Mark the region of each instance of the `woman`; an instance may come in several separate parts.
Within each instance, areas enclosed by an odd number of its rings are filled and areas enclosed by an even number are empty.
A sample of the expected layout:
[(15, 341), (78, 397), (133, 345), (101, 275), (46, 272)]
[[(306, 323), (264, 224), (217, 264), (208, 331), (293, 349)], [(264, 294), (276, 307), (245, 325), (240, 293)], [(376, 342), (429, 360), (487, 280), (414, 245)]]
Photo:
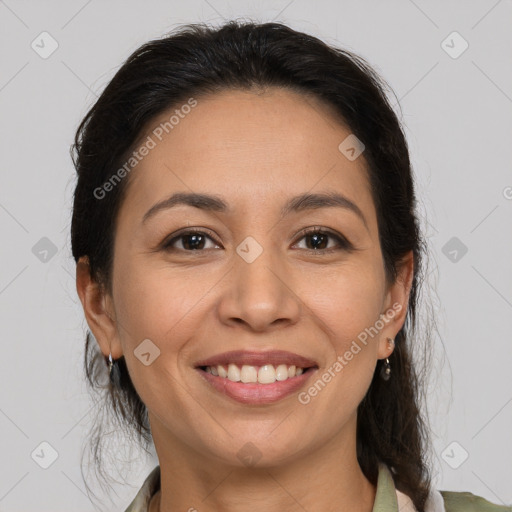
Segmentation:
[(297, 510), (315, 511), (462, 510), (506, 510), (472, 494), (433, 490), (428, 469), (428, 431), (419, 409), (421, 383), (411, 358), (417, 304), (425, 245), (419, 231), (407, 144), (398, 120), (385, 97), (383, 82), (362, 59), (283, 25), (230, 22), (218, 29), (192, 24), (163, 39), (146, 43), (127, 60), (82, 122), (76, 134), (74, 160), (78, 175), (72, 222), (72, 247), (77, 266), (77, 290), (96, 344), (87, 335), (86, 366), (89, 382), (96, 387), (100, 363), (110, 369), (109, 391), (114, 411), (147, 442), (153, 441), (159, 461), (126, 512)]

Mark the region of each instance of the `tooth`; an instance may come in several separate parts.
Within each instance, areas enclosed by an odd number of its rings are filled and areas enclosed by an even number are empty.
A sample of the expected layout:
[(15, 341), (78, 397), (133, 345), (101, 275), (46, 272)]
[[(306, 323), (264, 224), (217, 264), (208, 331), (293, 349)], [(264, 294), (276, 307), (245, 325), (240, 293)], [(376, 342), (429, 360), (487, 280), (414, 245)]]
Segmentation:
[(241, 378), (240, 369), (234, 364), (229, 364), (228, 367), (227, 378), (233, 382), (237, 382), (241, 380)]
[(263, 383), (271, 383), (275, 382), (276, 378), (276, 374), (273, 365), (264, 365), (259, 368), (258, 375), (258, 382)]
[(229, 379), (234, 382), (253, 383), (257, 382), (267, 384), (277, 381), (283, 381), (293, 377), (301, 375), (305, 369), (294, 365), (288, 366), (282, 363), (276, 367), (270, 363), (259, 368), (251, 365), (243, 365), (241, 368), (233, 363), (227, 365), (227, 372), (225, 366), (221, 365), (213, 366), (209, 366), (205, 368), (206, 372), (216, 376)]
[(282, 365), (278, 365), (275, 371), (276, 375), (276, 380), (281, 381), (285, 381), (288, 377), (288, 369), (286, 365), (284, 364), (280, 364)]
[(241, 371), (241, 381), (244, 383), (253, 383), (257, 382), (257, 376), (258, 376), (256, 368), (254, 366), (244, 365), (243, 364)]

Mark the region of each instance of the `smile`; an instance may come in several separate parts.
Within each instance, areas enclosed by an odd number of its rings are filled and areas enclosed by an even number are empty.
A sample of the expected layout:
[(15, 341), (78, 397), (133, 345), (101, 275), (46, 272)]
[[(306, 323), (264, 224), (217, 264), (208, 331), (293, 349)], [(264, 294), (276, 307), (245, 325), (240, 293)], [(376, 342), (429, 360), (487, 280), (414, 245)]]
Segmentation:
[(290, 352), (279, 350), (256, 351), (252, 350), (237, 350), (219, 354), (196, 362), (195, 369), (209, 388), (221, 394), (244, 404), (266, 404), (278, 401), (300, 390), (310, 378), (318, 369), (318, 363), (312, 359)]
[[(203, 367), (196, 368), (203, 380), (207, 384), (209, 388), (240, 403), (248, 405), (261, 405), (274, 403), (300, 391), (317, 371), (317, 367), (310, 367), (305, 369), (299, 368), (295, 368), (295, 375), (291, 377), (287, 375), (285, 379), (264, 383), (258, 382), (244, 382), (240, 380), (233, 380), (229, 378), (229, 365), (228, 367), (227, 376), (214, 375), (212, 367)], [(239, 373), (241, 379), (242, 373), (249, 375), (253, 378), (256, 371), (256, 367), (247, 367), (249, 370), (240, 369), (234, 365), (236, 369), (231, 371), (231, 375)], [(270, 372), (276, 370), (263, 370), (263, 379), (265, 379), (266, 371), (270, 373), (269, 378), (273, 377)], [(258, 369), (258, 377), (263, 368), (272, 365), (266, 365)], [(279, 365), (276, 369), (277, 373), (281, 375)], [(210, 372), (206, 369), (210, 368)]]
[(284, 381), (302, 374), (305, 368), (282, 364), (275, 366), (271, 364), (265, 364), (261, 366), (244, 365), (240, 367), (233, 363), (231, 363), (226, 366), (221, 365), (209, 366), (204, 367), (205, 371), (215, 376), (228, 379), (233, 382), (269, 384), (279, 381)]

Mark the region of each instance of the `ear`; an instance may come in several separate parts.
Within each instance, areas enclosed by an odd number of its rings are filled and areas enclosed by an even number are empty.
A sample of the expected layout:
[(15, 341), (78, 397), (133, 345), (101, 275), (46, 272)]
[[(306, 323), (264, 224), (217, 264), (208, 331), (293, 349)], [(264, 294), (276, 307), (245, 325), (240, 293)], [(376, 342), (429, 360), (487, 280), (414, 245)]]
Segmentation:
[(395, 348), (387, 343), (387, 338), (395, 339), (396, 335), (404, 325), (408, 308), (409, 297), (414, 275), (414, 258), (412, 250), (401, 260), (398, 270), (397, 280), (389, 286), (383, 304), (383, 309), (381, 313), (381, 318), (384, 324), (379, 337), (378, 358), (383, 359), (389, 357)]
[(88, 325), (99, 345), (104, 356), (107, 357), (111, 351), (113, 359), (117, 359), (123, 355), (116, 324), (115, 317), (115, 312), (112, 299), (100, 284), (91, 279), (89, 261), (87, 255), (79, 258), (76, 269), (76, 287), (84, 312)]

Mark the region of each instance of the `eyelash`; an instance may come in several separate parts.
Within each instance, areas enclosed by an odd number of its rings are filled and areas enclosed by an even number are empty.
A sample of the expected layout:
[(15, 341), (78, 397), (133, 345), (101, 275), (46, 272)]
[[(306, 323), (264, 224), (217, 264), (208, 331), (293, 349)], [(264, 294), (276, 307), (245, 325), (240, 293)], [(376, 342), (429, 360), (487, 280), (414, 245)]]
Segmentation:
[[(318, 234), (325, 235), (337, 241), (340, 246), (328, 249), (304, 249), (309, 252), (317, 254), (322, 253), (331, 253), (340, 250), (352, 251), (354, 248), (350, 242), (344, 237), (329, 230), (317, 227), (306, 228), (299, 233), (300, 238), (297, 240), (299, 241), (308, 236)], [(209, 232), (195, 229), (187, 229), (163, 244), (162, 249), (170, 252), (179, 251), (191, 253), (198, 253), (203, 252), (208, 249), (190, 250), (173, 248), (172, 245), (177, 241), (189, 235), (203, 235), (215, 242), (215, 244), (220, 245)]]

